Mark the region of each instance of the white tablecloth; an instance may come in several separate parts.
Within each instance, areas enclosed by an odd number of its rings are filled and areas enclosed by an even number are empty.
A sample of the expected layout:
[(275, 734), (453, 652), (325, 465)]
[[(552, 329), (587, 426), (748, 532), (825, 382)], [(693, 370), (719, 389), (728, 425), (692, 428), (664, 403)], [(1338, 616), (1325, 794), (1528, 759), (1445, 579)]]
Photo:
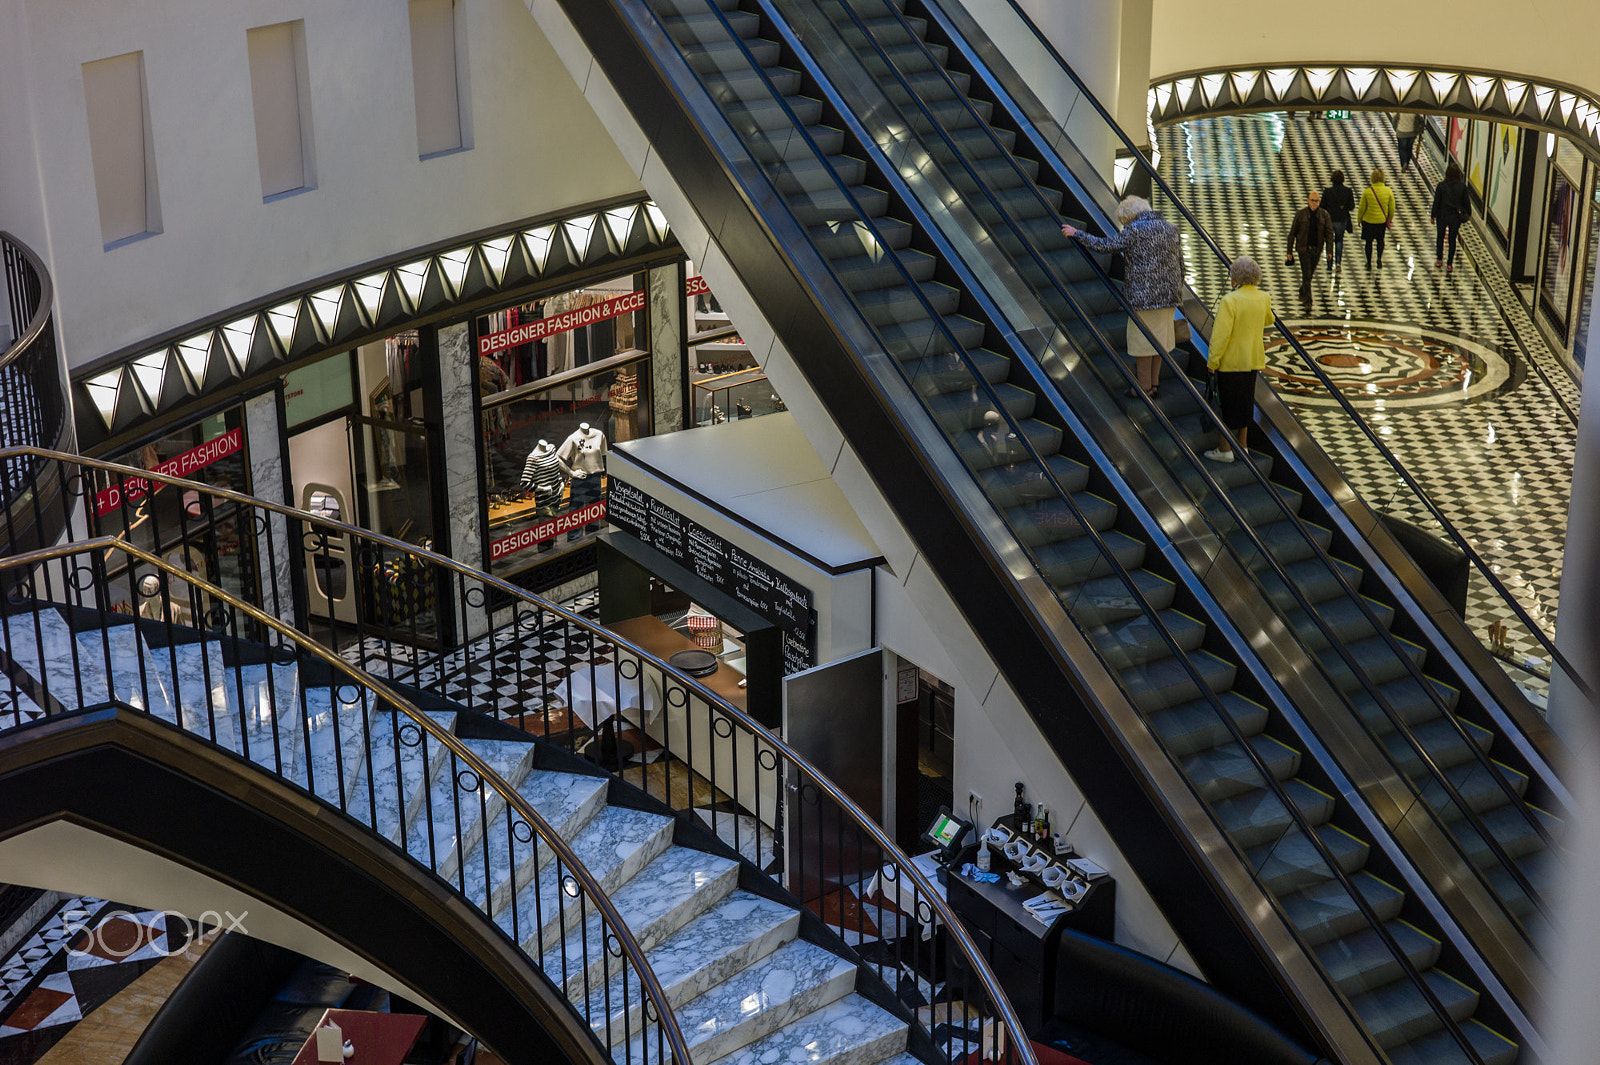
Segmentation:
[[(659, 675), (653, 670), (646, 670), (642, 685), (638, 672), (638, 661), (628, 658), (618, 663), (576, 668), (570, 676), (556, 683), (550, 691), (554, 699), (566, 704), (571, 713), (593, 729), (599, 722), (621, 713), (631, 720), (637, 721), (641, 710), (646, 724), (652, 723), (659, 717), (664, 705)], [(634, 673), (631, 678), (624, 673)]]

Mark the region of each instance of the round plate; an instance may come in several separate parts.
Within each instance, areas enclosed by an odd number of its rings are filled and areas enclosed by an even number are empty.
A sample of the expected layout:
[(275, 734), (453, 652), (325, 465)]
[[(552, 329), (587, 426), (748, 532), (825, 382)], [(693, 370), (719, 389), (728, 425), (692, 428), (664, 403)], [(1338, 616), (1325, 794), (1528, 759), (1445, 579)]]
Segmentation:
[(716, 672), (719, 664), (715, 656), (703, 650), (681, 650), (669, 657), (668, 663), (691, 677), (702, 677)]

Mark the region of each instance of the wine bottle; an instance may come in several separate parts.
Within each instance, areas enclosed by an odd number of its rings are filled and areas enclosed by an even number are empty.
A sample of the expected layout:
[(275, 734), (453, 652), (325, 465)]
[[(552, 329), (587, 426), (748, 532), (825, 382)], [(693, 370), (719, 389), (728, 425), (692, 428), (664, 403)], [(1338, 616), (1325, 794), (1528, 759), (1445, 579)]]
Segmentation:
[(1027, 836), (1032, 815), (1032, 806), (1024, 799), (1024, 783), (1019, 781), (1015, 785), (1014, 814), (1014, 829), (1020, 835)]

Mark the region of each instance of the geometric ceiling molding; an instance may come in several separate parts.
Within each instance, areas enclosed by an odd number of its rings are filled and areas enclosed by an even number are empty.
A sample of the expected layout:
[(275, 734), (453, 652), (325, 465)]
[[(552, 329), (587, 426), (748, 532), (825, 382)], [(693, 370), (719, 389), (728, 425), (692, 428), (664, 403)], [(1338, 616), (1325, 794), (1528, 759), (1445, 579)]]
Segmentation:
[(91, 454), (120, 445), (113, 438), (149, 432), (140, 422), (156, 415), (162, 425), (175, 421), (209, 395), (223, 388), (269, 383), (285, 363), (379, 337), (414, 324), (419, 317), (447, 319), (453, 306), (478, 307), (501, 291), (513, 298), (537, 285), (542, 289), (560, 281), (562, 275), (622, 257), (652, 258), (681, 252), (664, 213), (654, 202), (642, 197), (620, 203), (509, 225), (500, 230), (402, 254), (315, 281), (289, 293), (234, 308), (165, 335), (90, 362), (72, 373), (79, 447)]
[(1600, 99), (1572, 87), (1516, 78), (1503, 72), (1423, 66), (1350, 66), (1282, 64), (1191, 71), (1150, 84), (1149, 123), (1158, 126), (1209, 115), (1285, 110), (1369, 109), (1373, 110), (1427, 112), (1507, 122), (1565, 136), (1595, 163), (1600, 164)]

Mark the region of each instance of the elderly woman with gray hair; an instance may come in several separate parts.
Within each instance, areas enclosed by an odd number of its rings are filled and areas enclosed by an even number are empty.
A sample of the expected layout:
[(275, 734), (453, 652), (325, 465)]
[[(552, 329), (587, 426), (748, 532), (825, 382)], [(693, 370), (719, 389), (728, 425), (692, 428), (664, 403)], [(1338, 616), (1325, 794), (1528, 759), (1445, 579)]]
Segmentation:
[[(1182, 298), (1182, 262), (1178, 229), (1161, 218), (1143, 197), (1128, 196), (1117, 207), (1116, 220), (1122, 228), (1115, 236), (1103, 238), (1084, 232), (1064, 223), (1062, 233), (1095, 253), (1123, 252), (1126, 263), (1124, 295), (1134, 314), (1129, 320), (1126, 340), (1129, 353), (1135, 357), (1138, 384), (1149, 397), (1156, 397), (1162, 356), (1175, 348), (1174, 313)], [(1151, 344), (1145, 330), (1162, 349), (1158, 351)], [(1129, 397), (1138, 395), (1130, 389)]]
[(1233, 289), (1219, 301), (1211, 334), (1207, 367), (1217, 378), (1220, 419), (1229, 431), (1220, 434), (1217, 448), (1204, 453), (1205, 459), (1230, 464), (1235, 458), (1235, 444), (1248, 455), (1248, 430), (1254, 419), (1254, 394), (1258, 372), (1265, 368), (1264, 333), (1273, 320), (1270, 295), (1257, 287), (1263, 276), (1259, 264), (1248, 256), (1233, 260), (1229, 273)]

